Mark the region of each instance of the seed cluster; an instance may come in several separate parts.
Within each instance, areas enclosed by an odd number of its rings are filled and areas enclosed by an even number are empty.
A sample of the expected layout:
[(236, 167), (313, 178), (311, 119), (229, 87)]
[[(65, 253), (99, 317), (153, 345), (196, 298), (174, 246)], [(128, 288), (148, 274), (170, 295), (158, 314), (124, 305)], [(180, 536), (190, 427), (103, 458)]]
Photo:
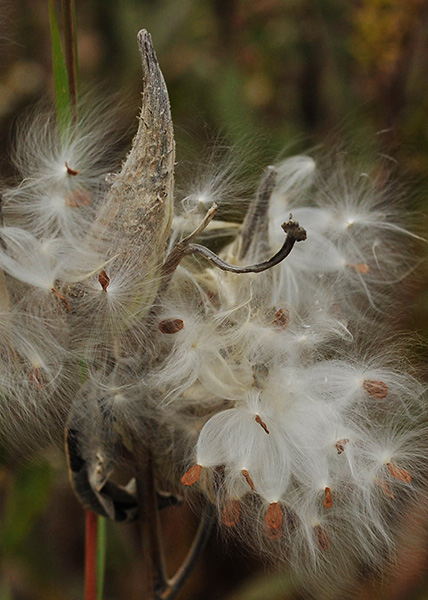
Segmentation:
[[(132, 455), (137, 445), (149, 446), (160, 476), (191, 496), (201, 494), (218, 508), (220, 526), (269, 556), (292, 562), (297, 572), (328, 573), (331, 582), (362, 564), (379, 568), (394, 549), (394, 530), (421, 488), (427, 449), (425, 389), (410, 372), (402, 349), (388, 337), (394, 285), (413, 269), (409, 240), (418, 237), (405, 230), (381, 175), (345, 167), (342, 161), (317, 165), (311, 157), (297, 156), (267, 168), (244, 220), (216, 218), (226, 208), (230, 171), (215, 173), (206, 186), (177, 197), (172, 216), (174, 147), (166, 90), (147, 33), (139, 34), (145, 72), (144, 102), (139, 131), (120, 175), (108, 177), (102, 132), (90, 128), (91, 118), (60, 134), (50, 118), (39, 115), (31, 126), (24, 126), (14, 158), (20, 181), (14, 186), (2, 186), (0, 237), (0, 430), (2, 445), (33, 446), (68, 426), (71, 469), (102, 514), (131, 518), (100, 494), (117, 462), (120, 448)], [(219, 256), (199, 242), (212, 231), (229, 241)], [(132, 492), (109, 485), (132, 506)]]

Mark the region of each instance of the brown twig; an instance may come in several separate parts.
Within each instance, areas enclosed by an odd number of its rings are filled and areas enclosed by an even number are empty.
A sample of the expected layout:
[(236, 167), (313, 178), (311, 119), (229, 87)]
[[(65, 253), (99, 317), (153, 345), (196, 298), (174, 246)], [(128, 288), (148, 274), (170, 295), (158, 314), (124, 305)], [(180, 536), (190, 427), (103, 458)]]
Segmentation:
[[(286, 234), (285, 240), (279, 251), (268, 260), (253, 265), (243, 266), (232, 265), (223, 260), (208, 248), (199, 244), (191, 243), (195, 237), (205, 229), (214, 216), (218, 206), (214, 204), (206, 214), (200, 225), (190, 234), (175, 245), (165, 261), (161, 271), (163, 282), (158, 291), (158, 297), (166, 289), (173, 273), (185, 256), (199, 253), (221, 270), (237, 273), (258, 273), (269, 269), (279, 264), (289, 255), (296, 242), (306, 240), (307, 235), (305, 229), (292, 219), (291, 213), (288, 222), (282, 224), (282, 228)], [(268, 167), (267, 173), (259, 189), (260, 196), (263, 204), (268, 203), (274, 184), (275, 170)]]

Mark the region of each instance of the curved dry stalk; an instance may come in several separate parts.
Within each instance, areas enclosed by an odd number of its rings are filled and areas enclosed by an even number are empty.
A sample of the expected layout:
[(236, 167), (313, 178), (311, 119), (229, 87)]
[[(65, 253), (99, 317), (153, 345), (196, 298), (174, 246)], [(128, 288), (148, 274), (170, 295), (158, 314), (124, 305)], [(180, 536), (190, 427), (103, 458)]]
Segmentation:
[[(175, 245), (166, 260), (162, 268), (163, 282), (158, 292), (164, 291), (167, 286), (174, 271), (185, 256), (195, 254), (200, 254), (221, 270), (236, 273), (259, 273), (276, 266), (288, 256), (293, 248), (295, 243), (306, 240), (306, 230), (293, 220), (291, 214), (288, 222), (282, 224), (282, 228), (286, 234), (285, 240), (279, 251), (269, 259), (253, 265), (239, 266), (229, 264), (208, 248), (199, 244), (191, 243), (194, 238), (206, 228), (214, 216), (218, 206), (214, 204), (206, 214), (200, 225), (190, 234)], [(256, 213), (250, 217), (250, 224), (255, 224), (258, 220), (263, 218), (265, 208), (268, 204), (275, 180), (276, 172), (273, 167), (268, 167), (266, 174), (259, 189), (258, 195), (261, 209), (260, 214)], [(249, 239), (251, 227), (249, 224), (245, 229), (246, 233), (245, 240), (245, 246), (248, 250), (251, 240)]]
[(223, 260), (210, 250), (202, 245), (196, 244), (189, 244), (183, 251), (183, 255), (188, 255), (198, 253), (202, 255), (214, 265), (222, 270), (232, 272), (237, 274), (244, 273), (258, 273), (269, 269), (277, 265), (285, 259), (290, 253), (296, 242), (306, 240), (306, 231), (295, 221), (290, 218), (288, 222), (282, 224), (282, 228), (287, 234), (283, 245), (277, 253), (268, 260), (253, 265), (245, 266), (240, 266), (232, 265)]
[(198, 528), (191, 546), (186, 557), (181, 566), (174, 576), (167, 580), (165, 589), (161, 593), (157, 594), (156, 600), (174, 600), (187, 580), (194, 568), (198, 559), (203, 551), (211, 533), (214, 522), (214, 511), (212, 506), (207, 504), (202, 515)]
[(178, 242), (175, 245), (167, 257), (162, 269), (162, 278), (163, 280), (159, 292), (164, 291), (167, 286), (172, 275), (184, 256), (189, 245), (197, 236), (205, 230), (214, 217), (219, 205), (214, 203), (207, 212), (201, 222), (195, 230)]
[(183, 563), (173, 577), (168, 578), (164, 561), (159, 513), (159, 506), (155, 483), (155, 476), (152, 456), (149, 447), (141, 447), (136, 454), (137, 486), (137, 495), (139, 507), (142, 556), (142, 583), (144, 587), (143, 600), (174, 600), (193, 570), (209, 538), (212, 529), (214, 512), (211, 505), (206, 505), (192, 544)]

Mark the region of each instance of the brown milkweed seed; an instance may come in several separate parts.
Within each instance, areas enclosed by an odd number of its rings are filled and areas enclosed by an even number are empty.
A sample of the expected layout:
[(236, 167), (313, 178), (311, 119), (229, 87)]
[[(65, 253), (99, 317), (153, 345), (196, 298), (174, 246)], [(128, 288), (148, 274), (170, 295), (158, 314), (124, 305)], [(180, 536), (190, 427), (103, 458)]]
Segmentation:
[(103, 290), (106, 292), (110, 282), (110, 279), (106, 271), (104, 270), (103, 270), (99, 273), (98, 278), (98, 280)]
[(383, 399), (387, 396), (389, 389), (387, 384), (382, 381), (374, 380), (365, 380), (363, 383), (363, 387), (365, 391), (370, 397), (378, 399)]
[(65, 308), (68, 313), (70, 309), (70, 306), (67, 300), (64, 295), (63, 295), (55, 288), (51, 288), (51, 290), (56, 297), (63, 302)]
[(272, 325), (278, 328), (278, 329), (285, 330), (287, 327), (290, 321), (290, 314), (288, 310), (283, 308), (280, 308), (282, 309), (277, 310), (274, 316), (272, 323)]
[(44, 387), (39, 368), (35, 367), (31, 370), (30, 375), (30, 380), (36, 387), (40, 389)]
[(267, 536), (268, 534), (269, 539), (274, 541), (278, 539), (282, 536), (283, 530), (282, 531), (282, 526), (279, 527), (275, 529), (273, 529), (267, 528), (266, 530)]
[(79, 171), (71, 168), (66, 161), (65, 164), (67, 170), (67, 174), (70, 176), (75, 176), (79, 174)]
[(255, 421), (262, 427), (264, 431), (268, 434), (270, 433), (266, 424), (261, 418), (259, 415), (256, 415), (255, 417)]
[(333, 500), (331, 490), (329, 487), (325, 487), (324, 494), (325, 492), (324, 507), (327, 509), (331, 508), (333, 505)]
[(370, 270), (370, 269), (369, 265), (362, 263), (358, 263), (360, 264), (349, 264), (347, 265), (351, 268), (354, 268), (358, 273), (363, 274), (367, 274)]
[(349, 439), (341, 439), (336, 442), (335, 446), (339, 455), (343, 453), (345, 449), (346, 444), (349, 442)]
[(391, 499), (395, 499), (394, 495), (391, 491), (387, 483), (384, 479), (380, 478), (376, 478), (376, 482), (382, 490), (385, 495)]
[(232, 499), (223, 507), (221, 515), (221, 520), (224, 525), (228, 527), (232, 527), (236, 525), (239, 519), (241, 510), (240, 503), (238, 499)]
[(404, 469), (397, 467), (394, 463), (390, 462), (386, 464), (386, 465), (390, 474), (395, 478), (401, 481), (409, 484), (412, 478), (410, 474)]
[(184, 320), (177, 318), (172, 319), (166, 319), (159, 322), (158, 327), (161, 332), (165, 334), (174, 334), (183, 329), (184, 325)]
[(320, 525), (316, 525), (314, 528), (314, 531), (317, 538), (318, 542), (319, 545), (322, 550), (329, 550), (330, 546), (330, 539), (328, 534), (326, 530)]
[(266, 526), (270, 529), (278, 529), (282, 524), (282, 516), (283, 518), (282, 510), (280, 506), (276, 501), (270, 504), (268, 509), (266, 513), (265, 520)]
[(242, 469), (242, 474), (246, 480), (252, 490), (254, 490), (255, 489), (253, 481), (249, 473), (246, 469)]
[(201, 474), (203, 469), (202, 465), (196, 464), (191, 467), (190, 467), (186, 473), (182, 476), (181, 481), (183, 485), (190, 486), (197, 482)]

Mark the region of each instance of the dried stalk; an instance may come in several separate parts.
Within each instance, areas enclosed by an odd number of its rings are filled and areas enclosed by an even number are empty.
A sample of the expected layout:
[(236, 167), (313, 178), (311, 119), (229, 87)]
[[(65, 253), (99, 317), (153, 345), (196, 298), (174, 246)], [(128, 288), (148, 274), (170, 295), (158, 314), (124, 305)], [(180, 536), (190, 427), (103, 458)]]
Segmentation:
[(139, 506), (141, 541), (143, 558), (141, 578), (143, 586), (143, 593), (142, 600), (174, 600), (192, 572), (209, 538), (214, 520), (213, 515), (213, 507), (209, 504), (205, 508), (192, 544), (181, 566), (172, 578), (168, 578), (166, 571), (162, 547), (161, 532), (159, 520), (158, 499), (156, 492), (152, 457), (149, 448), (140, 448), (136, 467), (138, 471), (137, 480), (137, 494)]

